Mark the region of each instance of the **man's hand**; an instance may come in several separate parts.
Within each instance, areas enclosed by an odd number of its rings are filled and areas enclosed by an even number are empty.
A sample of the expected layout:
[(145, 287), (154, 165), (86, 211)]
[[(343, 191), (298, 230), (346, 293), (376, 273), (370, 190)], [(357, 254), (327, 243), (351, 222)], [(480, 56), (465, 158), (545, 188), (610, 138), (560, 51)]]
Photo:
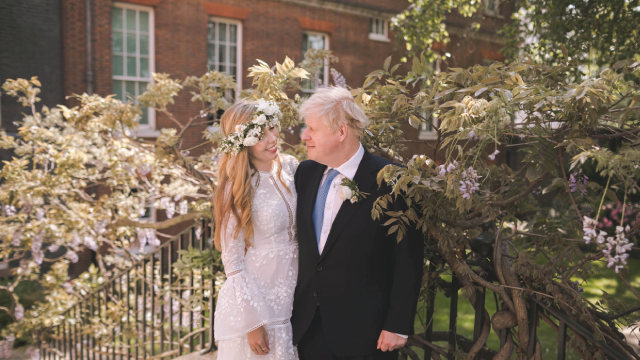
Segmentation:
[(406, 339), (388, 331), (382, 330), (379, 338), (377, 344), (377, 348), (384, 352), (388, 351), (392, 351), (402, 347), (406, 344), (407, 340)]
[(264, 355), (268, 354), (270, 350), (270, 346), (269, 346), (267, 333), (263, 325), (257, 329), (248, 333), (247, 336), (249, 345), (251, 349), (255, 354), (260, 355)]

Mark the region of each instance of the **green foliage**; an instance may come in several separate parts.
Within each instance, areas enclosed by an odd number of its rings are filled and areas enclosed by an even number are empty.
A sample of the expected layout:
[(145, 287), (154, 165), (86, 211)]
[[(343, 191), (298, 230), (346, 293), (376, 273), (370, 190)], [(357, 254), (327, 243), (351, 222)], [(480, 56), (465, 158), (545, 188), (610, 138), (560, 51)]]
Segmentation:
[[(640, 0), (598, 0), (594, 1), (548, 0), (520, 0), (516, 3), (520, 8), (512, 17), (513, 21), (506, 26), (504, 33), (507, 40), (505, 55), (511, 58), (517, 58), (522, 52), (533, 55), (540, 61), (550, 61), (556, 63), (561, 59), (568, 61), (568, 56), (582, 64), (594, 63), (599, 66), (610, 66), (619, 60), (630, 59), (639, 55), (640, 35), (638, 28), (640, 21)], [(562, 46), (567, 47), (564, 55)], [(526, 41), (533, 38), (536, 41)]]
[(466, 17), (470, 17), (482, 8), (482, 2), (478, 0), (409, 0), (410, 4), (409, 8), (397, 16), (392, 21), (392, 29), (397, 33), (398, 44), (405, 44), (406, 50), (408, 56), (415, 56), (426, 50), (427, 58), (432, 62), (435, 58), (437, 53), (430, 51), (434, 42), (449, 43), (449, 36), (444, 23), (447, 14), (455, 10), (460, 14)]

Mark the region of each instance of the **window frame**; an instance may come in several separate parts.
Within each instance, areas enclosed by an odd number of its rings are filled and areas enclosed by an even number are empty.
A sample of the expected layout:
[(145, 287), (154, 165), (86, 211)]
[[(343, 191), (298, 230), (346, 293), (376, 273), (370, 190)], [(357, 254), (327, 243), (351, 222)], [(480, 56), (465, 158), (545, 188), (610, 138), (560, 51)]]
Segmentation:
[[(390, 40), (388, 36), (389, 28), (389, 19), (378, 17), (371, 17), (370, 19), (369, 34), (368, 36), (370, 40), (386, 42), (390, 42)], [(378, 20), (382, 22), (382, 26), (383, 32), (382, 34), (372, 32), (372, 25), (374, 20)]]
[[(421, 124), (419, 128), (418, 139), (421, 140), (437, 140), (437, 132), (434, 127), (430, 130), (424, 128), (427, 126), (426, 122)], [(436, 60), (432, 62), (432, 68), (437, 75), (441, 70), (441, 57), (438, 53)], [(439, 120), (437, 115), (431, 112), (430, 116), (432, 125), (439, 126)], [(424, 118), (426, 115), (426, 111), (421, 114)]]
[[(330, 37), (328, 33), (321, 32), (309, 30), (303, 30), (303, 42), (305, 34), (310, 35), (316, 35), (323, 36), (325, 39), (324, 46), (324, 50), (330, 50)], [(326, 86), (329, 82), (329, 74), (330, 70), (329, 67), (329, 63), (326, 58), (324, 61), (324, 67), (323, 84)], [(308, 94), (312, 94), (316, 92), (317, 88), (311, 89), (305, 89), (303, 85), (302, 92)], [(307, 50), (309, 49), (307, 45)], [(304, 58), (304, 53), (302, 55)]]
[[(214, 16), (209, 16), (207, 21), (207, 25), (212, 21), (217, 23), (222, 22), (228, 24), (226, 25), (232, 24), (237, 26), (236, 59), (236, 72), (235, 76), (236, 80), (236, 94), (240, 94), (242, 87), (242, 59), (243, 37), (243, 25), (242, 21), (234, 19)], [(210, 64), (208, 50), (207, 51), (207, 67), (209, 68)], [(209, 40), (208, 33), (207, 34), (207, 46), (212, 43)], [(219, 39), (214, 42), (217, 46), (219, 43)], [(227, 52), (227, 59), (229, 55)], [(233, 102), (237, 101), (235, 98)], [(208, 26), (207, 29), (208, 32)]]
[[(112, 85), (115, 80), (124, 81), (146, 82), (149, 84), (154, 84), (153, 75), (155, 72), (155, 15), (153, 7), (121, 2), (113, 2), (111, 7), (126, 10), (144, 11), (149, 13), (149, 30), (148, 34), (149, 38), (149, 78), (135, 77), (124, 75), (114, 75), (112, 66), (111, 75)], [(154, 108), (148, 107), (148, 124), (139, 125), (135, 132), (135, 136), (146, 137), (156, 137), (161, 134), (156, 129), (156, 112)], [(139, 42), (140, 30), (136, 29), (137, 38), (136, 51), (136, 57), (139, 68), (140, 50)], [(127, 56), (126, 50), (123, 41), (123, 57)], [(123, 22), (123, 34), (127, 34), (126, 26)], [(111, 47), (112, 58), (116, 54)], [(114, 30), (111, 23), (111, 34)], [(136, 25), (139, 27), (139, 20)]]

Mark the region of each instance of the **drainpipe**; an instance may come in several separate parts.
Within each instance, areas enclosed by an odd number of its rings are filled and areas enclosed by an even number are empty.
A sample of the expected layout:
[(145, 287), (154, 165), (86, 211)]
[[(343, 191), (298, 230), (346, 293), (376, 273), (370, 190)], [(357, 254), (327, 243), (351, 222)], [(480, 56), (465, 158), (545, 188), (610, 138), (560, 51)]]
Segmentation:
[(93, 94), (93, 88), (94, 74), (92, 70), (93, 66), (92, 61), (92, 37), (91, 8), (91, 0), (85, 0), (86, 8), (86, 27), (87, 49), (87, 69), (86, 73), (87, 91), (88, 96)]

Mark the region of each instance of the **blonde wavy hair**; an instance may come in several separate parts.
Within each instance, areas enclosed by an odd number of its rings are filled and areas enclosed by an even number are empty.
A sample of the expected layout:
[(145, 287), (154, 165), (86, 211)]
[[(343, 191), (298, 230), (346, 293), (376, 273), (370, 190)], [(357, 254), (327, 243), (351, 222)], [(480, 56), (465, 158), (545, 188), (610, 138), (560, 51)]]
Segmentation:
[[(216, 228), (214, 235), (214, 243), (217, 249), (221, 251), (221, 235), (225, 230), (230, 216), (234, 216), (238, 225), (233, 234), (235, 238), (244, 230), (244, 238), (246, 246), (250, 246), (253, 235), (253, 224), (251, 204), (253, 196), (253, 189), (251, 181), (252, 176), (257, 170), (250, 159), (248, 148), (245, 148), (236, 155), (230, 154), (223, 154), (219, 162), (218, 179), (219, 183), (214, 195), (214, 221)], [(256, 104), (249, 102), (238, 102), (227, 109), (222, 116), (220, 121), (222, 133), (225, 137), (234, 132), (237, 125), (249, 123), (252, 119), (253, 115), (257, 108)], [(276, 158), (278, 179), (289, 193), (290, 190), (283, 181), (281, 177), (282, 166), (279, 157)]]

